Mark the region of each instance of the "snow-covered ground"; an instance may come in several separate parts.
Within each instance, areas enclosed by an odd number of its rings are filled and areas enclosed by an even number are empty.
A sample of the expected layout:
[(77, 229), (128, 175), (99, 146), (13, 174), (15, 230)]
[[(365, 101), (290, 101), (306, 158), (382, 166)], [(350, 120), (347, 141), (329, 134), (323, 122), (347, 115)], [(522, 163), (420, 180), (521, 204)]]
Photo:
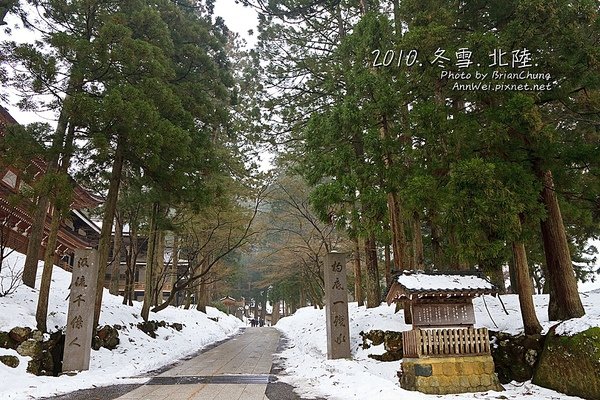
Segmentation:
[[(300, 389), (304, 396), (323, 397), (332, 400), (364, 399), (391, 400), (404, 399), (411, 400), (439, 398), (448, 400), (469, 399), (516, 399), (543, 400), (556, 399), (565, 400), (579, 398), (569, 396), (534, 385), (529, 382), (504, 385), (506, 391), (439, 396), (403, 390), (399, 385), (396, 374), (399, 369), (399, 362), (381, 362), (368, 358), (368, 354), (380, 354), (384, 352), (383, 345), (364, 350), (359, 332), (376, 329), (400, 331), (412, 329), (404, 321), (402, 311), (395, 315), (393, 306), (382, 305), (377, 308), (367, 309), (351, 302), (349, 307), (352, 360), (327, 360), (325, 317), (324, 311), (311, 308), (300, 309), (293, 315), (280, 320), (275, 326), (290, 339), (290, 347), (282, 352), (280, 356), (284, 360), (286, 376), (281, 379)], [(501, 298), (507, 310), (506, 314), (498, 298), (487, 296), (475, 300), (474, 305), (478, 327), (484, 326), (492, 330), (500, 330), (515, 333), (523, 331), (517, 295), (506, 295)], [(564, 322), (562, 331), (573, 333), (586, 329), (590, 326), (600, 326), (600, 293), (589, 292), (580, 294), (588, 315), (583, 318)], [(545, 332), (556, 323), (547, 320), (548, 295), (535, 296), (536, 312)]]
[[(100, 324), (119, 324), (125, 328), (119, 332), (120, 344), (113, 352), (103, 348), (98, 351), (92, 350), (90, 370), (73, 376), (49, 377), (37, 377), (26, 372), (28, 357), (19, 356), (15, 350), (0, 349), (0, 355), (14, 355), (20, 357), (20, 365), (15, 370), (0, 363), (0, 399), (5, 400), (31, 399), (69, 392), (73, 390), (119, 383), (143, 382), (149, 378), (134, 378), (141, 374), (169, 364), (210, 344), (235, 334), (243, 324), (240, 320), (232, 316), (228, 316), (213, 308), (208, 308), (208, 315), (194, 310), (186, 310), (170, 307), (156, 314), (150, 313), (150, 320), (163, 320), (169, 323), (179, 322), (185, 326), (181, 332), (169, 328), (158, 328), (156, 340), (151, 338), (134, 325), (142, 321), (140, 315), (141, 303), (135, 302), (133, 307), (121, 305), (122, 297), (112, 296), (105, 290)], [(0, 331), (7, 331), (16, 326), (36, 328), (35, 315), (38, 291), (22, 285), (13, 295), (0, 298)], [(53, 273), (49, 307), (48, 328), (53, 331), (66, 325), (67, 304), (66, 299), (71, 278), (71, 274), (55, 266)], [(7, 265), (23, 265), (24, 256), (13, 252)], [(217, 323), (208, 317), (218, 317)], [(39, 268), (38, 280), (42, 274)]]

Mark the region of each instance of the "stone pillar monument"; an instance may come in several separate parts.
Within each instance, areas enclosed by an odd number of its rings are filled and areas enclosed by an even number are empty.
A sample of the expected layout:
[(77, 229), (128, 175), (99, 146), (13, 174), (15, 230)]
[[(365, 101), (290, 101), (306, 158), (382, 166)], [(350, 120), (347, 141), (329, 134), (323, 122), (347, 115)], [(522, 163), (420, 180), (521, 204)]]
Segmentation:
[(95, 294), (98, 271), (98, 255), (96, 250), (87, 249), (85, 250), (76, 250), (70, 290), (64, 353), (62, 371), (68, 372), (85, 370), (89, 369), (93, 327)]
[(350, 346), (348, 308), (348, 297), (346, 281), (346, 260), (347, 256), (345, 253), (331, 252), (325, 257), (324, 270), (326, 317), (327, 345), (328, 359), (351, 358)]

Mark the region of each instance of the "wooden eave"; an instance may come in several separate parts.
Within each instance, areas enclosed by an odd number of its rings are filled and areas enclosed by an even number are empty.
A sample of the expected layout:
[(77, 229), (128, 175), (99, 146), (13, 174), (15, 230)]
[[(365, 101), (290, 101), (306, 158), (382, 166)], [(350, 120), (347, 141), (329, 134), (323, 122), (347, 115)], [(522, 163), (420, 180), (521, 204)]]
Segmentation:
[[(72, 209), (95, 208), (104, 202), (100, 197), (96, 196), (81, 186), (72, 178), (71, 178), (74, 188), (74, 194), (71, 206)], [(10, 114), (6, 109), (0, 106), (0, 137), (5, 134), (4, 128), (9, 125), (18, 124), (18, 123)], [(41, 174), (45, 173), (47, 169), (47, 162), (40, 158), (33, 158), (30, 165), (34, 168), (33, 171), (29, 171), (32, 175), (34, 180)], [(18, 175), (21, 175), (20, 170)], [(30, 184), (30, 182), (24, 182)], [(30, 167), (27, 167), (26, 170)]]
[(4, 107), (0, 106), (0, 123), (3, 124), (7, 125), (12, 124), (17, 124), (17, 122)]
[[(12, 225), (23, 223), (22, 231), (27, 231), (30, 229), (33, 219), (31, 215), (27, 212), (24, 204), (11, 205), (6, 198), (14, 193), (4, 185), (0, 185), (0, 217), (4, 217), (8, 218), (8, 223)], [(70, 249), (85, 248), (95, 245), (95, 243), (80, 236), (73, 232), (62, 223), (58, 235), (58, 244)], [(44, 229), (44, 234), (48, 235), (51, 219), (47, 214)]]
[(103, 203), (103, 200), (95, 196), (82, 187), (77, 183), (74, 189), (75, 195), (71, 207), (73, 209), (85, 209), (98, 207), (99, 205)]
[(398, 282), (394, 282), (390, 288), (386, 297), (387, 304), (390, 305), (395, 302), (405, 300), (412, 301), (425, 298), (436, 299), (450, 298), (467, 297), (471, 298), (486, 294), (495, 296), (498, 293), (496, 289), (490, 288), (481, 288), (449, 289), (437, 289), (433, 290), (429, 289), (408, 289)]

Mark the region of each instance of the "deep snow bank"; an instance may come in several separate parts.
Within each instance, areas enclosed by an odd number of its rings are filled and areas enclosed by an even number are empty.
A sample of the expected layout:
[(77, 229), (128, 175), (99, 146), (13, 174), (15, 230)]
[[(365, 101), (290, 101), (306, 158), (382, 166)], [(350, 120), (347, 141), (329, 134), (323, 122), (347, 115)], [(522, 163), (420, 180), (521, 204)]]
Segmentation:
[[(150, 320), (163, 320), (169, 323), (179, 322), (185, 326), (180, 332), (170, 328), (158, 328), (156, 340), (151, 338), (134, 325), (142, 321), (140, 316), (141, 302), (135, 302), (133, 307), (122, 305), (122, 297), (112, 296), (105, 289), (100, 325), (120, 325), (125, 328), (119, 332), (120, 344), (113, 352), (103, 348), (98, 351), (92, 351), (90, 369), (75, 376), (47, 377), (40, 377), (25, 373), (28, 357), (21, 357), (13, 350), (0, 349), (0, 355), (8, 354), (18, 356), (21, 361), (19, 368), (13, 369), (0, 363), (0, 399), (7, 400), (28, 399), (64, 393), (78, 389), (117, 383), (126, 383), (130, 378), (173, 362), (214, 342), (235, 334), (243, 324), (240, 320), (232, 316), (228, 316), (213, 308), (208, 308), (208, 315), (194, 310), (186, 310), (169, 307), (159, 313), (150, 313)], [(13, 295), (0, 298), (0, 331), (7, 331), (16, 326), (36, 327), (35, 316), (38, 291), (21, 285)], [(48, 329), (53, 331), (66, 325), (67, 304), (66, 299), (71, 278), (71, 274), (55, 266), (53, 273), (51, 292), (49, 304)], [(13, 253), (8, 261), (8, 265), (23, 266), (24, 255)], [(208, 318), (218, 316), (218, 323)], [(38, 283), (41, 275), (41, 268), (38, 268)], [(138, 378), (134, 380), (143, 382), (146, 378)]]
[[(354, 399), (375, 398), (379, 400), (406, 398), (407, 399), (496, 399), (500, 398), (540, 400), (555, 399), (565, 400), (575, 398), (534, 385), (530, 383), (505, 385), (506, 391), (501, 393), (496, 392), (440, 396), (432, 396), (406, 391), (400, 388), (396, 374), (399, 369), (399, 362), (381, 362), (368, 358), (368, 354), (383, 353), (383, 345), (364, 350), (359, 346), (362, 342), (358, 332), (375, 329), (403, 331), (411, 328), (404, 323), (402, 312), (394, 315), (394, 307), (385, 305), (371, 309), (357, 306), (357, 303), (350, 303), (349, 308), (352, 360), (327, 360), (325, 317), (324, 311), (311, 308), (300, 309), (294, 315), (281, 319), (276, 326), (282, 333), (290, 339), (290, 347), (281, 353), (287, 375), (283, 379), (298, 388), (305, 396), (318, 396), (330, 399)], [(499, 299), (488, 296), (474, 300), (477, 326), (485, 326), (492, 330), (500, 330), (515, 334), (522, 331), (522, 327), (518, 297), (514, 295), (501, 296), (509, 315), (504, 312)], [(564, 323), (568, 326), (575, 326), (579, 329), (600, 322), (600, 293), (583, 293), (582, 299), (587, 312), (586, 317)], [(536, 311), (545, 331), (557, 323), (547, 320), (548, 296), (535, 296)], [(569, 329), (572, 334), (578, 329)]]

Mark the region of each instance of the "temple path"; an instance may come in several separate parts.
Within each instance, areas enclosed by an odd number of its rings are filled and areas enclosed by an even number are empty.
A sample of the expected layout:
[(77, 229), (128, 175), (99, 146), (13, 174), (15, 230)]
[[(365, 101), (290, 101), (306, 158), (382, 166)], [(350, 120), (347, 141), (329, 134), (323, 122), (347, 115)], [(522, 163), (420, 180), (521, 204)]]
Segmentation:
[(280, 335), (275, 328), (264, 327), (260, 328), (247, 328), (244, 333), (229, 340), (214, 348), (191, 359), (184, 361), (172, 368), (154, 377), (144, 385), (137, 388), (117, 398), (120, 400), (229, 400), (263, 400), (268, 399), (265, 393), (268, 383), (275, 379), (270, 373), (273, 361), (273, 356), (278, 346)]

